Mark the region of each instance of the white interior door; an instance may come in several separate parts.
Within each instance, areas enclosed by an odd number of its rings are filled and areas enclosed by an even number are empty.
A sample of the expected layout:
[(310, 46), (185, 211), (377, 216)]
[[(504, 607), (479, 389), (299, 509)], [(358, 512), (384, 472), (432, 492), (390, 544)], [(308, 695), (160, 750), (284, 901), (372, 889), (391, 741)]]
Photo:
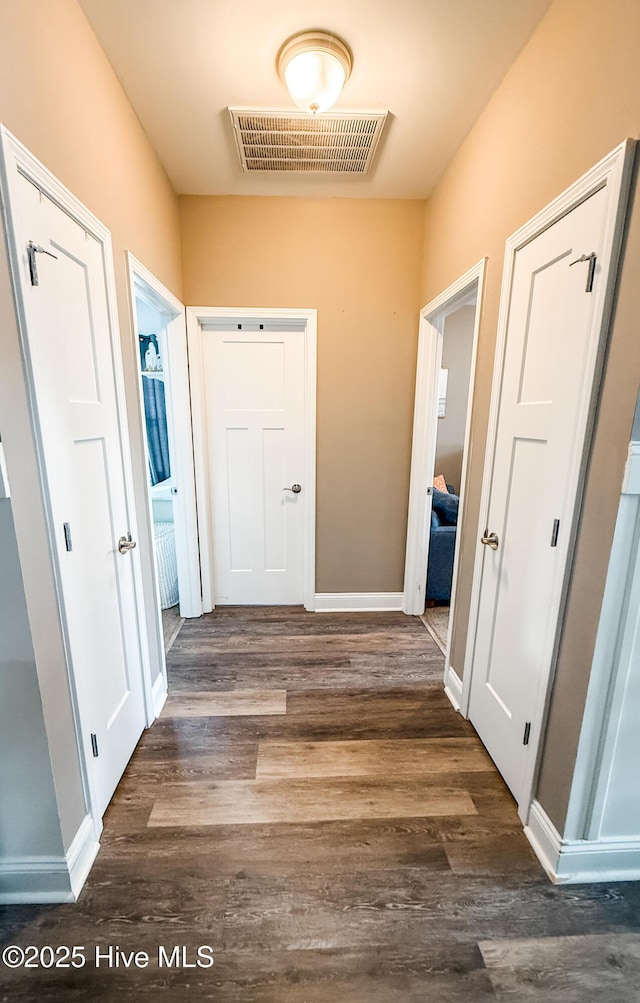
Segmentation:
[(121, 434), (126, 436), (126, 420), (118, 408), (114, 373), (120, 364), (113, 339), (118, 338), (110, 317), (104, 255), (111, 249), (88, 232), (22, 175), (17, 174), (12, 187), (12, 208), (15, 242), (22, 259), (21, 286), (50, 511), (61, 584), (61, 598), (95, 810), (104, 812), (145, 724), (141, 659), (141, 643), (137, 613), (131, 550), (119, 551), (118, 540), (129, 533), (130, 525)]
[(594, 320), (594, 309), (602, 310), (602, 295), (597, 295), (607, 277), (600, 263), (610, 194), (605, 185), (517, 251), (513, 270), (487, 520), (490, 542), (483, 547), (480, 598), (469, 711), (470, 718), (518, 802), (524, 800), (530, 783), (538, 738), (540, 694), (545, 694), (553, 655), (566, 566), (576, 508), (580, 459), (583, 453), (600, 327)]
[(212, 531), (214, 602), (221, 605), (302, 604), (304, 559), (304, 400), (305, 372), (304, 339), (298, 331), (202, 331), (202, 350)]

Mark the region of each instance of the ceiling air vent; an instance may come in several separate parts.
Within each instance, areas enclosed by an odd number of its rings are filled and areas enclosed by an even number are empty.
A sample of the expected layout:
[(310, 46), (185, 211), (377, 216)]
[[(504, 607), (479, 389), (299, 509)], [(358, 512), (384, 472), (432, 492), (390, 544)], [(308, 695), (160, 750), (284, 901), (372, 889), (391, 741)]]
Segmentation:
[(303, 173), (357, 175), (367, 175), (370, 171), (388, 112), (328, 112), (317, 116), (295, 111), (278, 111), (229, 108), (242, 168), (245, 173)]

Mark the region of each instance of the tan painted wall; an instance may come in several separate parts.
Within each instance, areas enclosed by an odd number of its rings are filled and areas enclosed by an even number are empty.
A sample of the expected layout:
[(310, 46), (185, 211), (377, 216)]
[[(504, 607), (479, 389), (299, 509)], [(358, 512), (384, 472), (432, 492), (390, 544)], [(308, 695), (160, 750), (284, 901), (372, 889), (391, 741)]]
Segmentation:
[[(556, 0), (447, 170), (426, 207), (422, 301), (433, 298), (482, 256), (489, 258), (480, 331), (469, 496), (463, 525), (461, 579), (453, 649), (453, 665), (461, 666), (476, 534), (505, 238), (629, 135), (637, 136), (640, 126), (640, 4), (635, 0)], [(538, 796), (555, 824), (563, 826), (616, 513), (626, 450), (640, 377), (640, 282), (640, 208), (632, 211), (592, 452), (571, 587), (552, 701)]]
[[(177, 201), (168, 179), (77, 0), (39, 0), (33, 3), (11, 0), (0, 0), (0, 120), (111, 230), (112, 236), (136, 493), (139, 513), (146, 511), (143, 502), (146, 475), (134, 353), (137, 349), (129, 320), (125, 249), (132, 252), (179, 297), (182, 293)], [(152, 596), (152, 532), (142, 526), (139, 540), (145, 587)], [(152, 631), (151, 612), (148, 618), (151, 639)]]
[(0, 120), (112, 230), (117, 268), (122, 275), (122, 252), (127, 247), (179, 296), (181, 292), (180, 260), (177, 233), (177, 202), (169, 181), (81, 8), (75, 0), (48, 0), (31, 3), (0, 0)]
[[(138, 412), (134, 336), (129, 322), (124, 250), (129, 248), (178, 295), (182, 292), (176, 197), (110, 65), (76, 0), (0, 0), (0, 120), (112, 230), (125, 371), (137, 492), (140, 496), (146, 476)], [(0, 377), (0, 420), (14, 496), (14, 514), (32, 634), (38, 662), (39, 680), (65, 847), (69, 844), (84, 813), (77, 754), (73, 745), (70, 703), (47, 544), (46, 531), (21, 369), (15, 320), (3, 251), (0, 263), (0, 343), (2, 358)], [(151, 556), (147, 552), (145, 568), (150, 582)], [(34, 703), (34, 719), (41, 712)]]
[(317, 592), (402, 591), (418, 319), (423, 203), (406, 201), (181, 196), (180, 209), (186, 302), (202, 306), (300, 307), (318, 309), (318, 391)]

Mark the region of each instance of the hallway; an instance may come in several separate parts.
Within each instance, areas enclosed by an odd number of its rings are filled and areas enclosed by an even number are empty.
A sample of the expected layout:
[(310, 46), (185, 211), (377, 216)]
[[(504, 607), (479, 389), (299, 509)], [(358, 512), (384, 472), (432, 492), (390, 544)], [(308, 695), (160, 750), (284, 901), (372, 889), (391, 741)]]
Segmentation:
[[(170, 696), (160, 719), (144, 734), (107, 813), (100, 853), (77, 905), (0, 907), (1, 944), (84, 946), (87, 964), (80, 969), (0, 971), (0, 1001), (32, 1001), (193, 1000), (226, 1003), (474, 1003), (485, 1000), (541, 1000), (545, 1003), (636, 1000), (640, 978), (640, 884), (552, 887), (529, 849), (512, 800), (470, 726), (452, 710), (442, 690), (442, 655), (419, 620), (399, 614), (309, 614), (298, 608), (222, 609), (199, 620), (186, 621), (169, 654)], [(183, 946), (192, 965), (200, 944), (213, 947), (213, 968), (158, 969), (158, 946)], [(95, 967), (95, 946), (149, 952), (148, 969)]]

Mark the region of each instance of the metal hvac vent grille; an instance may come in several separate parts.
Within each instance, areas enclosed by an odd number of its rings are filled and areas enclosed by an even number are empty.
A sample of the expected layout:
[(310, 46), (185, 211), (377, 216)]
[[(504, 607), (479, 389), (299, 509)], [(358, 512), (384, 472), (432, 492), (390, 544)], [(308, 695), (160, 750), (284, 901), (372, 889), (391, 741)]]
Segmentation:
[(229, 108), (242, 167), (245, 172), (311, 173), (365, 175), (370, 171), (387, 115), (387, 112), (329, 112), (317, 117), (293, 111), (271, 111)]

